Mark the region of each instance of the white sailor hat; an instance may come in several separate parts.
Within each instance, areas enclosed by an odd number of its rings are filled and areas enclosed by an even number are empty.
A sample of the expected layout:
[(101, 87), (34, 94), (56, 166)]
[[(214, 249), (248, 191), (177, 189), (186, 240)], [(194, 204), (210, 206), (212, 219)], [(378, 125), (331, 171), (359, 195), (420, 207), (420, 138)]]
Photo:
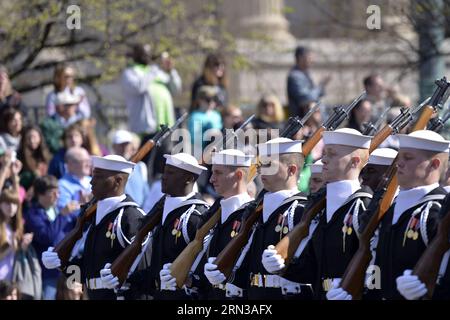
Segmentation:
[(129, 131), (125, 130), (117, 130), (114, 134), (112, 139), (112, 143), (115, 144), (119, 144), (132, 142), (133, 138), (131, 133)]
[(389, 148), (379, 148), (377, 149), (376, 149), (371, 153), (369, 157), (368, 164), (379, 165), (390, 166), (396, 157), (398, 152), (396, 150)]
[(134, 170), (135, 163), (128, 161), (123, 157), (118, 155), (108, 155), (103, 157), (93, 156), (92, 157), (93, 168), (105, 169), (106, 170), (121, 172), (129, 174)]
[(369, 149), (372, 137), (363, 135), (358, 131), (354, 129), (346, 128), (342, 128), (334, 131), (325, 131), (322, 135), (324, 144), (327, 145), (331, 144), (340, 145), (350, 146), (356, 148), (365, 149)]
[(252, 160), (253, 156), (247, 155), (243, 152), (239, 150), (235, 149), (226, 149), (214, 154), (212, 158), (212, 164), (220, 165), (233, 166), (246, 167), (250, 167)]
[(166, 154), (164, 156), (166, 159), (166, 164), (191, 172), (197, 175), (201, 175), (202, 171), (206, 171), (208, 169), (206, 167), (200, 166), (196, 158), (189, 154), (185, 153), (179, 153), (174, 155)]
[(314, 162), (314, 163), (310, 165), (311, 173), (322, 173), (323, 164), (321, 160), (321, 159), (318, 160)]
[(419, 130), (411, 133), (407, 135), (405, 134), (398, 134), (399, 142), (400, 149), (405, 148), (409, 148), (423, 150), (439, 152), (449, 152), (449, 145), (450, 141), (446, 141), (441, 135), (433, 131), (427, 130)]
[(302, 153), (302, 140), (292, 140), (288, 138), (280, 137), (269, 140), (265, 143), (259, 144), (257, 146), (260, 156), (269, 156), (278, 154), (293, 153)]
[(69, 91), (61, 91), (63, 92), (59, 92), (56, 96), (56, 99), (55, 104), (58, 105), (71, 105), (78, 104), (81, 100), (79, 96), (73, 94)]

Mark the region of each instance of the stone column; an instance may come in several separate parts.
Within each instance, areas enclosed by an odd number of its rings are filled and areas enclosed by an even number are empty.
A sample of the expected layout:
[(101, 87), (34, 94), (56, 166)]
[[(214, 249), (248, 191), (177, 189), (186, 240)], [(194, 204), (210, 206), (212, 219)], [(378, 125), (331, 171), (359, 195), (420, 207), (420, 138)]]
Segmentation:
[(289, 41), (293, 41), (294, 37), (289, 33), (289, 23), (283, 13), (284, 0), (228, 0), (223, 2), (224, 10), (225, 15), (230, 32), (238, 38), (252, 38), (252, 36), (269, 36), (272, 40)]

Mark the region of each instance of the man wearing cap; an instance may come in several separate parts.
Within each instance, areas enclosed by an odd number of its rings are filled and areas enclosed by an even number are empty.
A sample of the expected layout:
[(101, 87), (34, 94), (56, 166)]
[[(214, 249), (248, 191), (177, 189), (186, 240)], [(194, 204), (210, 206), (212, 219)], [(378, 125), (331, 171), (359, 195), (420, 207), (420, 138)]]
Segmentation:
[[(411, 275), (411, 271), (436, 232), (441, 205), (446, 193), (444, 189), (438, 185), (439, 179), (446, 167), (448, 159), (449, 142), (435, 132), (426, 130), (419, 130), (408, 135), (398, 134), (400, 147), (398, 154), (397, 171), (398, 182), (400, 190), (395, 200), (382, 219), (379, 231), (375, 262), (381, 273), (380, 287), (375, 292), (379, 298), (388, 299), (418, 299), (426, 293), (426, 288), (416, 277)], [(349, 294), (341, 288), (330, 290), (328, 297), (330, 299), (352, 299)]]
[(322, 172), (323, 164), (321, 160), (320, 159), (310, 165), (311, 174), (310, 179), (310, 193), (313, 194), (319, 191), (324, 185), (324, 181)]
[[(194, 190), (194, 185), (200, 174), (207, 169), (199, 165), (198, 161), (191, 155), (186, 153), (180, 153), (173, 155), (165, 154), (166, 162), (162, 179), (162, 191), (165, 195), (157, 202), (152, 210), (160, 208), (163, 212), (162, 221), (153, 229), (152, 244), (148, 246), (147, 254), (151, 256), (151, 266), (146, 270), (133, 274), (129, 280), (132, 283), (141, 283), (141, 291), (152, 294), (155, 299), (165, 300), (189, 298), (190, 293), (189, 289), (178, 290), (175, 285), (175, 279), (170, 276), (170, 265), (184, 249), (190, 241), (194, 239), (197, 228), (203, 221), (202, 214), (207, 211), (209, 207)], [(146, 223), (145, 218), (142, 224)]]
[[(141, 220), (145, 214), (132, 199), (124, 193), (125, 186), (135, 164), (117, 155), (111, 155), (103, 157), (93, 157), (93, 176), (91, 182), (93, 196), (97, 199), (97, 209), (88, 229), (84, 234), (82, 240), (85, 246), (81, 255), (76, 246), (72, 252), (78, 255), (71, 260), (70, 264), (78, 266), (81, 270), (82, 281), (86, 286), (89, 299), (98, 300), (104, 300), (117, 299), (114, 291), (106, 287), (100, 276), (100, 272), (107, 262), (114, 261), (132, 240), (138, 229)], [(59, 268), (61, 262), (56, 252), (51, 247), (42, 254), (42, 262), (47, 269)], [(125, 298), (130, 298), (131, 290), (126, 290), (124, 294)], [(69, 269), (65, 271), (69, 274)]]
[[(284, 294), (297, 294), (301, 284), (290, 282), (276, 275), (268, 275), (261, 261), (261, 257), (265, 248), (270, 245), (276, 244), (299, 220), (304, 204), (307, 200), (305, 195), (299, 193), (297, 186), (299, 174), (304, 162), (301, 145), (301, 141), (296, 141), (286, 138), (276, 138), (257, 146), (262, 164), (259, 170), (266, 192), (263, 199), (263, 211), (255, 226), (248, 242), (244, 248), (234, 268), (236, 274), (245, 275), (245, 283), (239, 283), (241, 277), (231, 277), (227, 281), (232, 284), (247, 291), (248, 299), (282, 299)], [(207, 272), (225, 280), (224, 276), (212, 262), (215, 258), (210, 258), (210, 262), (205, 267), (205, 273), (208, 277)]]
[(64, 129), (78, 121), (84, 118), (78, 109), (78, 105), (80, 101), (80, 97), (69, 92), (71, 91), (64, 91), (57, 94), (55, 103), (56, 109), (56, 113), (48, 117), (46, 117), (40, 125), (45, 139), (52, 153), (56, 153), (60, 147), (60, 140), (64, 133)]
[[(314, 296), (319, 299), (323, 299), (325, 294), (329, 289), (334, 278), (341, 278), (347, 266), (358, 246), (358, 239), (356, 235), (358, 227), (358, 221), (357, 213), (366, 209), (371, 198), (371, 189), (360, 185), (358, 177), (369, 156), (368, 150), (370, 145), (371, 137), (365, 136), (353, 129), (344, 128), (333, 131), (326, 131), (322, 134), (325, 146), (322, 160), (323, 164), (322, 173), (326, 183), (326, 208), (317, 215), (310, 225), (309, 234), (300, 244), (291, 263), (282, 276), (293, 281), (313, 284)], [(267, 271), (278, 272), (284, 268), (284, 259), (273, 250), (265, 250)], [(315, 201), (314, 196), (311, 201)]]
[(83, 118), (81, 113), (77, 109), (80, 102), (80, 97), (77, 96), (67, 91), (64, 91), (57, 94), (55, 104), (56, 108), (56, 112), (53, 118), (57, 121), (65, 128), (70, 125)]
[[(130, 195), (141, 208), (145, 209), (144, 204), (146, 200), (150, 195), (150, 188), (148, 182), (148, 174), (147, 167), (143, 161), (137, 162), (135, 167), (127, 182), (125, 190), (126, 194)], [(128, 160), (134, 155), (133, 136), (128, 130), (117, 130), (112, 137), (112, 149), (114, 154), (121, 156)]]
[(362, 171), (360, 177), (362, 181), (361, 184), (370, 187), (374, 192), (377, 187), (383, 176), (389, 167), (390, 167), (397, 155), (397, 151), (393, 149), (389, 148), (378, 148), (371, 153), (369, 157), (369, 161)]
[[(197, 266), (193, 266), (192, 270), (195, 270), (192, 279), (192, 286), (198, 288), (199, 298), (216, 299), (220, 300), (228, 298), (242, 298), (244, 293), (242, 288), (227, 282), (225, 278), (220, 276), (217, 271), (210, 271), (209, 267), (212, 263), (211, 259), (214, 259), (239, 232), (241, 227), (241, 219), (247, 205), (253, 200), (247, 192), (247, 180), (251, 163), (253, 157), (246, 155), (241, 151), (234, 149), (227, 149), (213, 154), (212, 161), (212, 173), (210, 181), (217, 193), (223, 198), (219, 200), (220, 204), (221, 216), (217, 225), (210, 231), (211, 235), (208, 241), (204, 246), (204, 250), (197, 259), (201, 259)], [(245, 283), (245, 278), (239, 280)], [(241, 275), (234, 275), (235, 278)]]

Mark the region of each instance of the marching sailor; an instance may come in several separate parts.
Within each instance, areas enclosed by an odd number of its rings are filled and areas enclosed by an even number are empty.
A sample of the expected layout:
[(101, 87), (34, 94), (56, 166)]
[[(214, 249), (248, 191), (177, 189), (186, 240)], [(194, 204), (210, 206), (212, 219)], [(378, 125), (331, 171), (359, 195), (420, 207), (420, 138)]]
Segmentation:
[[(89, 299), (116, 299), (116, 293), (111, 289), (105, 286), (100, 276), (100, 271), (106, 263), (114, 260), (133, 239), (145, 214), (143, 210), (135, 203), (133, 199), (124, 193), (124, 189), (135, 164), (118, 155), (109, 155), (104, 157), (92, 156), (93, 166), (93, 174), (91, 182), (93, 196), (97, 199), (97, 207), (95, 215), (89, 225), (89, 230), (85, 232), (80, 244), (84, 243), (84, 250), (79, 255), (76, 245), (72, 253), (78, 254), (70, 261), (70, 265), (77, 265), (81, 270), (81, 280), (86, 286)], [(42, 260), (45, 267), (49, 269), (60, 267), (61, 262), (56, 252), (51, 247), (42, 254)], [(123, 292), (125, 298), (132, 298), (131, 294), (134, 290), (127, 290)], [(71, 273), (70, 269), (66, 269), (67, 273)]]
[[(419, 130), (408, 135), (398, 134), (400, 146), (397, 165), (398, 169), (397, 174), (400, 190), (395, 200), (382, 219), (377, 242), (375, 264), (380, 272), (381, 279), (379, 287), (371, 290), (370, 294), (382, 299), (417, 299), (421, 297), (428, 291), (416, 276), (411, 275), (412, 270), (427, 246), (435, 235), (439, 217), (440, 207), (447, 192), (439, 184), (439, 179), (447, 167), (449, 142), (437, 133), (427, 130)], [(352, 299), (351, 295), (341, 288), (335, 288), (327, 294), (327, 299)]]
[[(283, 295), (299, 294), (302, 290), (306, 292), (308, 287), (299, 283), (294, 283), (275, 275), (268, 274), (261, 262), (262, 253), (267, 246), (276, 244), (284, 235), (288, 233), (299, 220), (307, 197), (297, 190), (297, 183), (301, 169), (304, 163), (301, 146), (302, 141), (296, 141), (286, 138), (275, 138), (263, 144), (257, 145), (262, 165), (259, 169), (264, 188), (268, 192), (264, 194), (262, 214), (255, 225), (247, 245), (243, 248), (242, 252), (233, 270), (238, 274), (245, 274), (245, 283), (237, 283), (238, 279), (231, 276), (227, 281), (243, 289), (247, 289), (248, 299), (283, 299)], [(211, 259), (209, 264), (205, 264), (205, 274), (215, 273), (224, 278)]]
[[(242, 216), (247, 206), (253, 199), (247, 192), (247, 181), (253, 156), (245, 155), (242, 151), (234, 149), (227, 149), (214, 154), (212, 158), (212, 173), (210, 181), (217, 193), (221, 196), (220, 205), (221, 214), (219, 222), (211, 231), (209, 243), (204, 246), (203, 258), (196, 268), (194, 273), (192, 286), (198, 287), (200, 296), (204, 298), (220, 300), (230, 298), (237, 299), (245, 297), (245, 291), (242, 289), (243, 285), (237, 286), (227, 282), (223, 275), (222, 276), (216, 271), (210, 271), (205, 264), (212, 263), (211, 257), (216, 257), (235, 236), (239, 233), (242, 222)], [(234, 274), (235, 284), (245, 282), (246, 279), (239, 274)]]
[[(312, 283), (315, 298), (324, 299), (325, 294), (331, 287), (333, 279), (341, 277), (358, 246), (358, 240), (357, 236), (359, 221), (358, 213), (365, 210), (372, 196), (370, 188), (360, 185), (358, 178), (362, 169), (368, 160), (371, 137), (365, 136), (353, 129), (344, 128), (333, 131), (326, 131), (322, 134), (325, 146), (322, 160), (323, 164), (322, 173), (326, 183), (326, 188), (319, 193), (326, 192), (326, 208), (313, 219), (309, 229), (309, 235), (300, 244), (291, 263), (283, 273), (283, 277), (295, 282)], [(268, 271), (273, 273), (281, 271), (285, 267), (283, 258), (274, 250), (270, 248), (264, 252), (263, 262)], [(314, 202), (314, 195), (309, 201)]]

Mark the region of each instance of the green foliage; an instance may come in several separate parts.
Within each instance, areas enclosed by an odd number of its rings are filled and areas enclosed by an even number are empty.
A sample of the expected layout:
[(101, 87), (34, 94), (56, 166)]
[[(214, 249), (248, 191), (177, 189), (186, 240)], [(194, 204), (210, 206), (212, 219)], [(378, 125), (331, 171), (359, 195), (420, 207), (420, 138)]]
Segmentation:
[[(225, 31), (224, 25), (217, 12), (220, 3), (216, 1), (200, 0), (177, 1), (173, 0), (77, 0), (16, 0), (1, 2), (0, 7), (0, 61), (8, 66), (11, 77), (17, 90), (24, 92), (50, 84), (54, 66), (59, 62), (64, 61), (73, 63), (80, 67), (79, 81), (91, 84), (97, 84), (117, 79), (127, 63), (126, 54), (129, 45), (136, 42), (151, 43), (155, 56), (166, 50), (176, 59), (176, 67), (184, 74), (197, 74), (200, 70), (206, 52), (217, 50), (224, 51), (234, 57), (236, 48), (233, 37)], [(78, 5), (81, 11), (81, 30), (69, 30), (66, 25), (66, 19), (71, 16), (66, 12), (68, 5)], [(31, 78), (27, 75), (35, 70), (40, 76)]]

